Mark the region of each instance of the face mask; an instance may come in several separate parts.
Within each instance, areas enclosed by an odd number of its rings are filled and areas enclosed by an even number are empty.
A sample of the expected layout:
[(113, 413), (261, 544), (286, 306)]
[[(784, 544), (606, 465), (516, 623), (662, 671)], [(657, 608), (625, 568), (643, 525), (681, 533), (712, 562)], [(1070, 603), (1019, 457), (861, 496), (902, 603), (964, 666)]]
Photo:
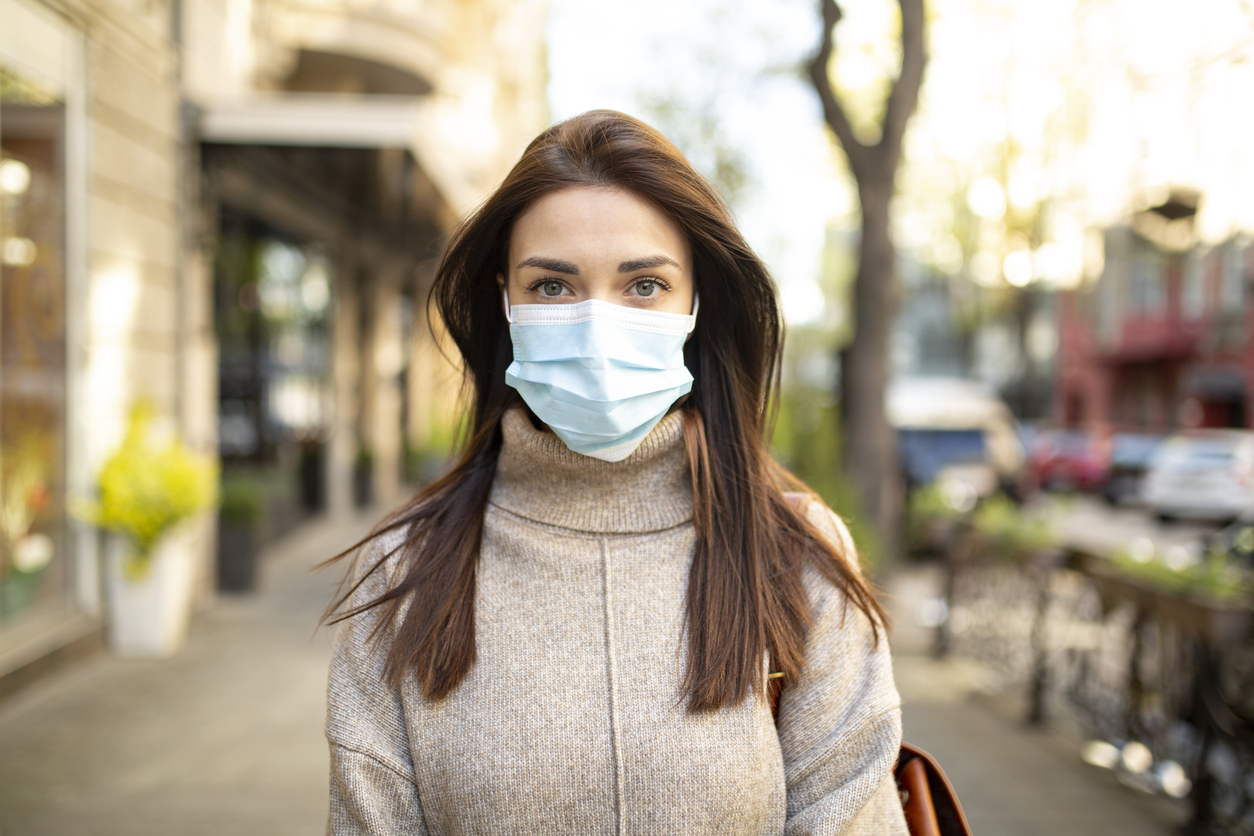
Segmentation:
[(510, 307), (506, 295), (505, 308), (515, 359), (506, 372), (506, 383), (516, 389), (539, 419), (549, 426), (572, 451), (610, 462), (621, 461), (633, 452), (678, 399), (691, 390), (693, 379), (683, 362), (683, 345), (696, 324), (697, 303), (691, 315), (645, 311), (595, 300), (572, 304), (535, 304)]

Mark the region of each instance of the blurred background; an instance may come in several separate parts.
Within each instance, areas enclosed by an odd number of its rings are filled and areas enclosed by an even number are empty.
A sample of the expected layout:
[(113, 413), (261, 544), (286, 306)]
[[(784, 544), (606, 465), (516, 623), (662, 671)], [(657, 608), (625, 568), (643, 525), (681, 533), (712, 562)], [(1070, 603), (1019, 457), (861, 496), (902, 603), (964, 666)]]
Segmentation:
[(1254, 4), (1241, 0), (1172, 4), (1157, 0), (864, 0), (839, 6), (827, 0), (641, 0), (628, 6), (556, 0), (0, 0), (0, 833), (290, 832), (323, 826), (326, 759), (320, 728), (329, 631), (314, 632), (337, 572), (309, 573), (443, 468), (458, 432), (459, 370), (426, 298), (442, 244), (544, 126), (592, 108), (618, 108), (659, 127), (718, 188), (778, 283), (789, 334), (772, 450), (849, 520), (868, 566), (891, 596), (907, 737), (941, 757), (980, 833), (1254, 831), (1254, 641), (1249, 637), (1254, 520), (1254, 30)]

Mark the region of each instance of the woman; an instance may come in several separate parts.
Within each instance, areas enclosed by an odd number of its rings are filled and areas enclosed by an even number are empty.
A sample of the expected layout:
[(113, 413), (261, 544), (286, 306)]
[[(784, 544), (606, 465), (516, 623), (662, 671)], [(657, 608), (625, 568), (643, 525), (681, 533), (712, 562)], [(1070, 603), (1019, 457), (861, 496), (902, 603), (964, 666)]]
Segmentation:
[[(859, 572), (854, 546), (840, 520), (808, 494), (784, 494), (799, 485), (771, 461), (765, 443), (767, 407), (777, 382), (782, 336), (774, 286), (714, 191), (658, 132), (623, 114), (598, 110), (557, 125), (538, 136), (494, 195), (453, 236), (438, 270), (432, 297), (464, 360), (473, 397), (468, 438), (453, 469), (388, 518), (370, 540), (336, 616), (343, 621), (330, 674), (327, 732), (331, 747), (331, 832), (337, 834), (768, 834), (907, 833), (891, 773), (900, 742), (900, 716), (880, 607)], [(767, 687), (782, 681), (776, 719)]]

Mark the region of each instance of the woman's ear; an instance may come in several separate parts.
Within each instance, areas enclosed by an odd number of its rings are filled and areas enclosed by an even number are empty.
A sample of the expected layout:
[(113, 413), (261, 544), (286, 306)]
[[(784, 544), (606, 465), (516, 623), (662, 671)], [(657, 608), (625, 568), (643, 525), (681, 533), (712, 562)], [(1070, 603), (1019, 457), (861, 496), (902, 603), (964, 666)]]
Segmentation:
[(506, 280), (504, 274), (498, 272), (496, 279), (499, 287), (504, 290), (506, 287)]

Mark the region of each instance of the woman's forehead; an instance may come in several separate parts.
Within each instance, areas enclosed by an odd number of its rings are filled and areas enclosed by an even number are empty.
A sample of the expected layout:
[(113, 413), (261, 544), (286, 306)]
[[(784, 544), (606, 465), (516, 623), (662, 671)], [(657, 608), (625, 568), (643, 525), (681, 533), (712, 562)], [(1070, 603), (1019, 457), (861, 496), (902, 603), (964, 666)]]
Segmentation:
[(636, 258), (648, 254), (665, 255), (687, 267), (689, 263), (689, 247), (686, 238), (673, 220), (653, 203), (625, 189), (609, 187), (575, 187), (550, 193), (536, 201), (519, 217), (512, 230), (509, 249), (511, 269), (526, 259), (546, 256), (555, 257), (559, 251), (569, 257), (588, 259)]

